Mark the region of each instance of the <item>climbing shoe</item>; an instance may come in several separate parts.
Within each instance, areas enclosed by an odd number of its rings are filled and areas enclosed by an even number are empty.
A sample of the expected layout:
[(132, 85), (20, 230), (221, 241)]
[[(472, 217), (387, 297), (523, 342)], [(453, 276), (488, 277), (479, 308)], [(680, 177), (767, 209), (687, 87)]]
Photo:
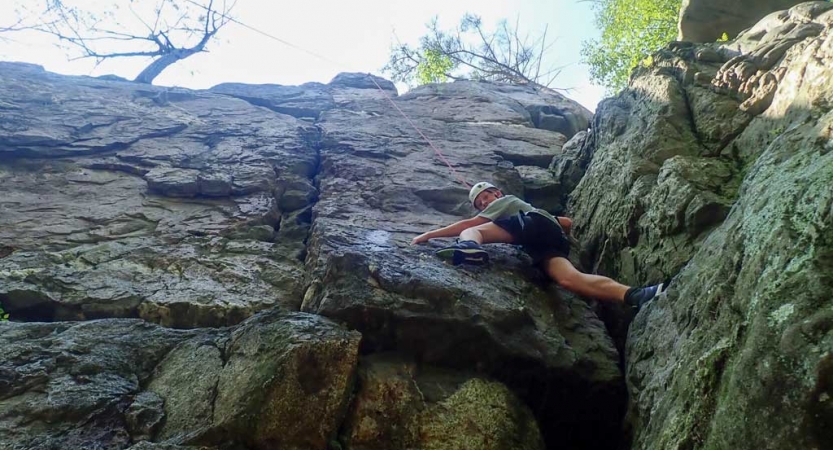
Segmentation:
[(638, 310), (664, 292), (667, 287), (667, 283), (661, 283), (656, 285), (644, 287), (632, 287), (626, 292), (625, 299), (625, 303), (636, 308)]
[(466, 241), (460, 241), (452, 245), (436, 251), (437, 256), (456, 265), (465, 264), (482, 265), (488, 263), (489, 259), (489, 255), (477, 242), (468, 240)]

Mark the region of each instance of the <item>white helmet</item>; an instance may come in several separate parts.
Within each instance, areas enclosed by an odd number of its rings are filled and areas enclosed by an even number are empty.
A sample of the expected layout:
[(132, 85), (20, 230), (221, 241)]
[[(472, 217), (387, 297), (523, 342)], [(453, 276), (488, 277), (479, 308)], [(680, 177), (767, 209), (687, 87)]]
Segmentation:
[(469, 193), (469, 200), (474, 207), (474, 203), (479, 194), (488, 189), (497, 189), (497, 187), (490, 183), (486, 182), (477, 182), (471, 189)]

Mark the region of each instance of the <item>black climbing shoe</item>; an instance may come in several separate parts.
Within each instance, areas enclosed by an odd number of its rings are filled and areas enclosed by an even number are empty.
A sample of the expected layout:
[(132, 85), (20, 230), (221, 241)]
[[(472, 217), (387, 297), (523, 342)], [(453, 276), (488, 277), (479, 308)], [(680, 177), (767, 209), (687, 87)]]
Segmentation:
[(636, 308), (638, 310), (664, 292), (667, 287), (667, 283), (659, 283), (661, 284), (644, 287), (632, 287), (626, 292), (625, 299), (625, 303)]
[(489, 255), (479, 244), (474, 241), (466, 240), (468, 241), (460, 241), (452, 245), (439, 250), (436, 253), (439, 257), (450, 262), (455, 265), (465, 264), (482, 265), (488, 263), (489, 259)]

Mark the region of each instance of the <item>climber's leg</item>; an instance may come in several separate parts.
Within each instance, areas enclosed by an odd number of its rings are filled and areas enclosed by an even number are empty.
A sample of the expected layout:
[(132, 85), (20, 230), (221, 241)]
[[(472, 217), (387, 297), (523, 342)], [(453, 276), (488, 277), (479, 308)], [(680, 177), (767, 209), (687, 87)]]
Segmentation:
[(607, 277), (596, 275), (582, 273), (575, 268), (570, 261), (562, 257), (554, 257), (546, 261), (542, 264), (547, 274), (562, 287), (581, 296), (596, 298), (603, 300), (620, 302), (624, 301), (625, 295), (629, 288), (628, 286), (621, 284)]

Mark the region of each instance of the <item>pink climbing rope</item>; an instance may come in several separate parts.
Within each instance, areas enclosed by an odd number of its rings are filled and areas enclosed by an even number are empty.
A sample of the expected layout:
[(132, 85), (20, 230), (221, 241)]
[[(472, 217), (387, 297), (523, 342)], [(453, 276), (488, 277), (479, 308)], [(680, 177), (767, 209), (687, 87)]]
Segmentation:
[(388, 94), (384, 91), (371, 74), (366, 74), (369, 79), (373, 82), (380, 91), (391, 104), (406, 120), (428, 144), (442, 161), (448, 166), (451, 171), (466, 188), (470, 188), (471, 186), (454, 168), (441, 152), (425, 135), (421, 130), (398, 106)]

